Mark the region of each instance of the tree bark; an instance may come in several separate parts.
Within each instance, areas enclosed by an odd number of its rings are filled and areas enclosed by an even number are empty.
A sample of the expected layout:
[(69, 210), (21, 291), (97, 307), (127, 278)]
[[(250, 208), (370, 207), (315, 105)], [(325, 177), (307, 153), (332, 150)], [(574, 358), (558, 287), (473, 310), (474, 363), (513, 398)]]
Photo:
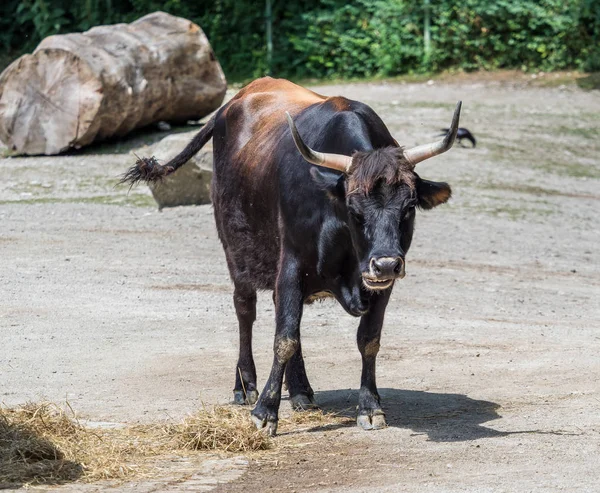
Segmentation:
[(156, 11), (132, 23), (93, 27), (87, 32), (51, 36), (43, 40), (32, 54), (20, 57), (0, 75), (0, 138), (10, 149), (23, 154), (57, 154), (70, 148), (77, 148), (114, 136), (122, 136), (135, 129), (161, 120), (178, 123), (203, 117), (220, 106), (226, 92), (226, 79), (207, 39), (199, 26), (187, 20)]

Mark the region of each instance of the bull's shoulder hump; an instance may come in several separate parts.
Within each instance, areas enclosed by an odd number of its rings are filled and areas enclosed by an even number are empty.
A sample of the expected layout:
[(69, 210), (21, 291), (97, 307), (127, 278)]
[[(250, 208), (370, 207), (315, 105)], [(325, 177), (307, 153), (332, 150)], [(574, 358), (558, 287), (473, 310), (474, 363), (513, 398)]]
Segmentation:
[(254, 103), (262, 103), (267, 102), (279, 106), (304, 107), (325, 101), (328, 98), (310, 90), (293, 83), (285, 79), (276, 79), (269, 77), (263, 77), (252, 82), (243, 88), (233, 99), (246, 101)]
[(337, 112), (342, 112), (353, 111), (355, 102), (346, 98), (342, 96), (333, 96), (325, 99), (322, 103), (325, 106)]

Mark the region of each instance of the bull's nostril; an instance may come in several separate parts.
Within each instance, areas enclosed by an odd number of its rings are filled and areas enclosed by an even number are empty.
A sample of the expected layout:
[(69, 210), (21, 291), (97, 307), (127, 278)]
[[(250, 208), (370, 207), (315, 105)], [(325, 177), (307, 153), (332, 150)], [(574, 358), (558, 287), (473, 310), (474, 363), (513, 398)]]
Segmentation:
[(404, 260), (400, 257), (393, 257), (372, 257), (370, 261), (370, 275), (376, 277), (379, 279), (387, 279), (401, 276), (404, 270)]
[(370, 261), (370, 267), (371, 275), (380, 278), (386, 278), (395, 277), (401, 275), (403, 271), (403, 267), (404, 263), (402, 257), (373, 257)]

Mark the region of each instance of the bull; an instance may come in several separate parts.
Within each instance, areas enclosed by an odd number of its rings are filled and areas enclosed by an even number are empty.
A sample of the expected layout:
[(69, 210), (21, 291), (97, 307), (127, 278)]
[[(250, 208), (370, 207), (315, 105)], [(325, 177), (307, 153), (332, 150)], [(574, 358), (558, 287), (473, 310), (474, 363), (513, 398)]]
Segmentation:
[[(214, 169), (211, 193), (216, 225), (234, 287), (233, 300), (239, 324), (239, 357), (235, 374), (234, 403), (255, 405), (250, 414), (257, 427), (276, 434), (282, 386), (285, 377), (292, 405), (297, 410), (317, 407), (305, 368), (300, 340), (300, 325), (304, 304), (318, 298), (332, 295), (349, 314), (360, 318), (356, 341), (363, 360), (356, 424), (365, 429), (381, 429), (386, 423), (376, 384), (376, 364), (384, 315), (395, 281), (405, 276), (406, 256), (412, 241), (416, 209), (431, 209), (446, 202), (452, 194), (449, 184), (422, 179), (415, 171), (416, 164), (451, 149), (457, 133), (461, 103), (457, 105), (450, 128), (442, 141), (406, 149), (398, 145), (379, 116), (368, 105), (341, 97), (325, 97), (285, 80), (266, 77), (252, 82), (219, 110), (180, 153), (165, 165), (153, 159), (140, 159), (124, 174), (123, 183), (152, 182), (178, 170), (213, 137)], [(273, 290), (276, 327), (272, 368), (264, 389), (259, 397), (252, 348), (252, 330), (256, 315), (256, 290)]]

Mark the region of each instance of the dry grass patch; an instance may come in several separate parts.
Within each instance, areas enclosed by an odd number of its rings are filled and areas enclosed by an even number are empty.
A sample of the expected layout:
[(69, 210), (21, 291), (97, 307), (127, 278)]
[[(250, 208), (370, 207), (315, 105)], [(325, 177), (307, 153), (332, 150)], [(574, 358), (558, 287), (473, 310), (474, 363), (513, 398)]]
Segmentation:
[(140, 426), (112, 429), (88, 429), (81, 424), (72, 409), (67, 405), (66, 409), (51, 403), (27, 403), (17, 408), (0, 408), (0, 481), (10, 483), (58, 483), (77, 480), (93, 481), (103, 479), (123, 479), (135, 475), (141, 475), (149, 471), (150, 459), (162, 453), (169, 446), (164, 434), (157, 426)]
[[(284, 450), (298, 441), (284, 438), (273, 440), (262, 431), (257, 430), (249, 418), (248, 407), (226, 406), (205, 407), (177, 423), (164, 423), (145, 425), (90, 428), (80, 421), (69, 405), (62, 407), (52, 403), (30, 403), (14, 408), (0, 407), (0, 485), (57, 484), (74, 481), (123, 480), (156, 477), (164, 470), (161, 466), (177, 457), (201, 457), (198, 451), (252, 454), (255, 458), (269, 449)], [(285, 433), (298, 433), (297, 439), (303, 440), (307, 437), (303, 432), (321, 430), (354, 424), (354, 418), (318, 410), (295, 413), (280, 420), (280, 430)]]
[(198, 450), (229, 452), (245, 452), (265, 450), (271, 447), (272, 441), (252, 425), (246, 409), (223, 407), (205, 408), (176, 424), (165, 423), (107, 428), (89, 428), (83, 425), (68, 404), (64, 408), (52, 403), (27, 403), (15, 408), (0, 407), (0, 483), (19, 484), (56, 484), (78, 480), (88, 482), (106, 479), (119, 480), (153, 476), (161, 472), (157, 467), (161, 460), (169, 460), (176, 456), (191, 456)]

